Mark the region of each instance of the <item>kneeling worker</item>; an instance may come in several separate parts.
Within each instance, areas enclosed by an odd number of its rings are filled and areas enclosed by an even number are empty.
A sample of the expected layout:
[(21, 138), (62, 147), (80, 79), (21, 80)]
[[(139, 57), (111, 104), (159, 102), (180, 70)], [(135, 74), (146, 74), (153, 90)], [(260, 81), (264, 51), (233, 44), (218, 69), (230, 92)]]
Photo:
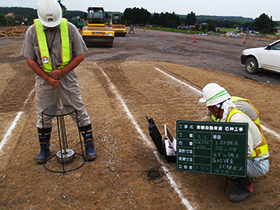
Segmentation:
[(205, 103), (209, 111), (215, 118), (217, 122), (229, 122), (248, 123), (248, 148), (247, 171), (247, 177), (229, 177), (233, 182), (237, 184), (238, 188), (227, 197), (233, 202), (241, 202), (248, 198), (253, 192), (252, 184), (249, 178), (255, 178), (260, 177), (264, 175), (268, 172), (269, 168), (269, 161), (268, 159), (269, 155), (267, 143), (261, 128), (247, 115), (243, 112), (237, 109), (236, 106), (230, 99), (231, 98), (229, 94), (223, 87), (217, 85), (211, 88), (204, 88), (203, 95), (199, 101)]

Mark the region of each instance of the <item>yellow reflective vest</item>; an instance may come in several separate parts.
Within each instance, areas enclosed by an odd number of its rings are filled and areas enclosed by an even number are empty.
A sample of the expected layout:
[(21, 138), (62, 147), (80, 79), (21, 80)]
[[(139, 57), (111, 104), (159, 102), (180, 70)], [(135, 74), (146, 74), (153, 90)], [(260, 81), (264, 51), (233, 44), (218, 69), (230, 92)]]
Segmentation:
[[(37, 37), (39, 49), (42, 61), (43, 66), (43, 70), (48, 73), (54, 70), (51, 58), (49, 51), (46, 37), (45, 33), (43, 29), (43, 25), (39, 19), (35, 19), (34, 22), (35, 29)], [(68, 64), (71, 60), (70, 41), (69, 41), (68, 20), (64, 18), (63, 17), (60, 24), (61, 42), (61, 56), (62, 61), (61, 65), (57, 68), (62, 68)]]
[(251, 106), (255, 111), (257, 115), (257, 118), (253, 120), (258, 127), (260, 126), (259, 112), (258, 111), (255, 107), (250, 101), (250, 100), (243, 98), (235, 96), (231, 96), (230, 101), (234, 102), (233, 103), (237, 101), (245, 101), (251, 105)]
[[(253, 153), (250, 157), (250, 158), (254, 158), (255, 157), (260, 156), (268, 152), (268, 147), (267, 142), (264, 136), (263, 131), (259, 123), (259, 126), (255, 123), (258, 127), (262, 135), (262, 139), (263, 139), (261, 143), (255, 148), (254, 147)], [(246, 114), (245, 113), (241, 111), (234, 107), (233, 107), (229, 114), (228, 115), (226, 122), (230, 122), (231, 117), (235, 114), (238, 113)]]
[[(257, 109), (255, 107), (250, 101), (250, 100), (243, 98), (235, 96), (231, 96), (230, 101), (234, 103), (234, 102), (239, 101), (245, 101), (250, 104), (255, 111), (257, 115), (257, 118), (253, 120), (254, 119), (252, 119), (257, 126), (260, 127), (260, 124), (259, 113)], [(213, 121), (217, 121), (215, 116), (213, 114), (211, 117)]]

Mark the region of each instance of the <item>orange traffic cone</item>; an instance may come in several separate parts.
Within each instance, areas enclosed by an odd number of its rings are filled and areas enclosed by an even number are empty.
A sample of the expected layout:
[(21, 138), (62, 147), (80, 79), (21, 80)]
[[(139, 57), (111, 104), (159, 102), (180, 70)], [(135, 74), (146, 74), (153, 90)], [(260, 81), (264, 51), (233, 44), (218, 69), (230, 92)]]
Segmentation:
[(159, 36), (161, 37), (162, 35), (161, 31)]
[(193, 40), (194, 44), (196, 42), (196, 38), (194, 34)]
[(246, 42), (246, 36), (244, 36), (242, 44), (245, 44)]

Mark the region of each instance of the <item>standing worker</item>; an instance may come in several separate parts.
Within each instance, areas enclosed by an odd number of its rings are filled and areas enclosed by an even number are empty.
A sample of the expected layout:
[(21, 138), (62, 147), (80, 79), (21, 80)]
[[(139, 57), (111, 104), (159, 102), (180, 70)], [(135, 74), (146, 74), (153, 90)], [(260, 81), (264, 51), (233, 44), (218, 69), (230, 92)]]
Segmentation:
[[(36, 84), (36, 107), (38, 119), (36, 124), (39, 137), (40, 148), (40, 152), (36, 159), (37, 164), (43, 164), (50, 154), (50, 141), (52, 126), (52, 117), (47, 116), (42, 119), (42, 111), (47, 108), (51, 107), (57, 103), (57, 89), (59, 89), (60, 98), (63, 105), (72, 105), (77, 111), (79, 126), (79, 130), (84, 138), (86, 154), (89, 161), (96, 159), (97, 155), (94, 146), (94, 141), (92, 133), (92, 128), (90, 118), (83, 103), (75, 69), (84, 59), (84, 53), (87, 49), (82, 37), (77, 29), (72, 23), (68, 23), (67, 19), (62, 18), (62, 12), (61, 7), (56, 0), (39, 0), (37, 12), (39, 19), (35, 19), (33, 25), (29, 27), (26, 33), (22, 49), (22, 54), (26, 59), (28, 66), (35, 72)], [(71, 117), (76, 121), (76, 117)]]
[(209, 111), (215, 118), (217, 122), (229, 122), (248, 123), (248, 147), (247, 170), (247, 177), (229, 177), (231, 181), (237, 184), (238, 188), (227, 197), (233, 202), (241, 202), (248, 198), (253, 192), (252, 182), (251, 184), (250, 178), (255, 178), (260, 177), (264, 175), (268, 172), (269, 168), (269, 159), (268, 161), (269, 153), (267, 143), (262, 130), (248, 115), (241, 111), (236, 108), (236, 105), (229, 99), (231, 98), (229, 94), (223, 87), (215, 85), (216, 86), (209, 87), (204, 88), (203, 95), (199, 101), (205, 103)]

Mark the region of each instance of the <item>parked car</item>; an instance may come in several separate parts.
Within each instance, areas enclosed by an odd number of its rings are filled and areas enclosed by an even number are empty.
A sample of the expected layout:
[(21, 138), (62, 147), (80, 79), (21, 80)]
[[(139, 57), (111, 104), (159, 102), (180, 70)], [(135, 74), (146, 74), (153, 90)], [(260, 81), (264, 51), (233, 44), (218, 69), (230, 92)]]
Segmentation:
[(241, 64), (245, 65), (245, 69), (248, 73), (252, 74), (256, 74), (259, 70), (259, 69), (271, 71), (278, 72), (280, 73), (280, 40), (279, 40), (270, 44), (265, 47), (255, 48), (246, 49), (242, 52), (241, 59)]

